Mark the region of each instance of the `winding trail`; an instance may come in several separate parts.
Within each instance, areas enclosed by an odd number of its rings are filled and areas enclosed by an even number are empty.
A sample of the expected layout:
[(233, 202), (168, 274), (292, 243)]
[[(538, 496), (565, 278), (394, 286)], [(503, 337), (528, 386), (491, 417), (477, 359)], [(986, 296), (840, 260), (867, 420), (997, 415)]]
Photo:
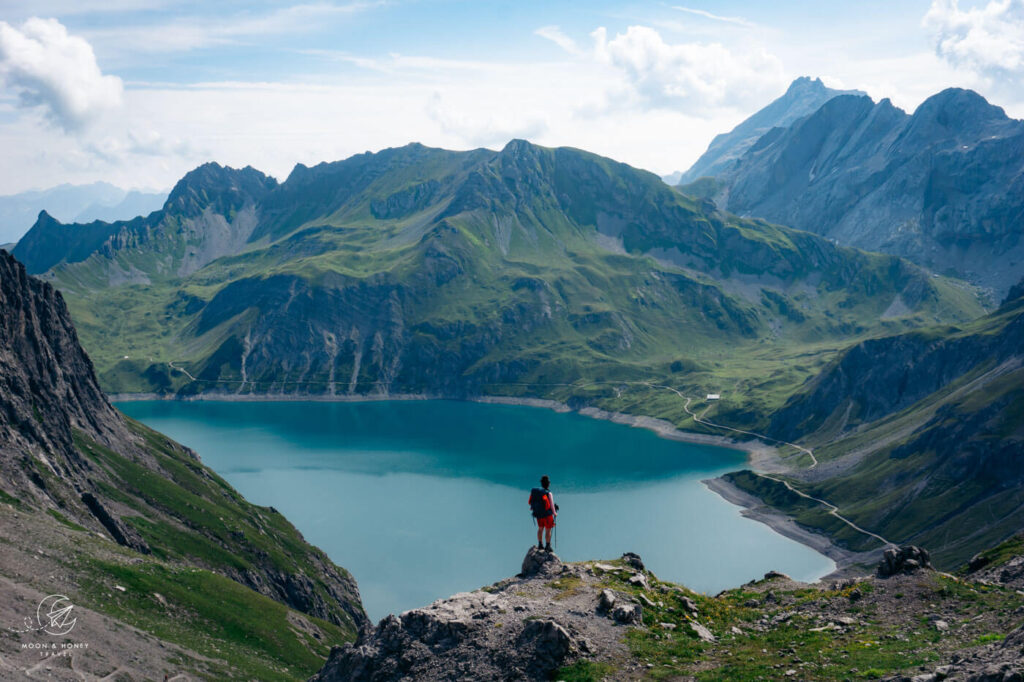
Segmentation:
[[(705, 425), (751, 436), (767, 441), (786, 445), (796, 448), (811, 457), (812, 465), (807, 469), (812, 469), (819, 463), (811, 450), (796, 444), (776, 439), (757, 433), (718, 424), (705, 420), (689, 409), (692, 400), (673, 387), (648, 383), (647, 385), (653, 388), (659, 388), (671, 391), (685, 401), (683, 409), (695, 422)], [(861, 527), (840, 513), (839, 508), (826, 500), (809, 495), (795, 488), (787, 481), (768, 474), (758, 473), (757, 475), (784, 485), (790, 491), (803, 498), (819, 503), (828, 509), (828, 513), (858, 532), (873, 538), (888, 546), (896, 546), (894, 543), (879, 535)]]
[(191, 374), (186, 370), (182, 368), (174, 366), (173, 362), (167, 362), (168, 366), (172, 369), (182, 373), (186, 375), (191, 381), (198, 381), (198, 379)]
[(726, 426), (708, 421), (690, 410), (689, 406), (692, 400), (673, 387), (662, 385), (647, 383), (652, 388), (659, 388), (671, 391), (675, 393), (681, 398), (685, 400), (684, 411), (696, 422), (704, 425), (752, 436), (759, 439), (771, 442), (790, 446), (804, 453), (809, 456), (812, 462), (808, 469), (813, 469), (818, 465), (818, 461), (815, 456), (812, 450), (796, 444), (769, 437), (765, 435), (749, 431)]

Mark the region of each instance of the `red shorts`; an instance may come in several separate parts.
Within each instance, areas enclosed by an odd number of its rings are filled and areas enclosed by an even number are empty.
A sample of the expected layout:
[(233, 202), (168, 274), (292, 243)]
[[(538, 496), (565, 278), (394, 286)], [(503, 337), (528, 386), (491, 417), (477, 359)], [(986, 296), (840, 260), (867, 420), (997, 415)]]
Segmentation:
[(545, 529), (548, 528), (553, 528), (555, 525), (555, 515), (553, 514), (547, 517), (537, 518), (536, 520), (539, 528)]

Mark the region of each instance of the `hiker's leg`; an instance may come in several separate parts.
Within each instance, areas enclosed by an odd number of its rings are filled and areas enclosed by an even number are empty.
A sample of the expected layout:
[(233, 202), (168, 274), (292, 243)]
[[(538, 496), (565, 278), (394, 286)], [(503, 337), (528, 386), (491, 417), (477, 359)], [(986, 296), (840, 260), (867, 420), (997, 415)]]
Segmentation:
[(542, 541), (542, 537), (543, 529), (538, 523), (537, 534), (537, 539), (539, 545)]
[(549, 526), (546, 530), (546, 540), (547, 544), (550, 544), (552, 533), (553, 528)]

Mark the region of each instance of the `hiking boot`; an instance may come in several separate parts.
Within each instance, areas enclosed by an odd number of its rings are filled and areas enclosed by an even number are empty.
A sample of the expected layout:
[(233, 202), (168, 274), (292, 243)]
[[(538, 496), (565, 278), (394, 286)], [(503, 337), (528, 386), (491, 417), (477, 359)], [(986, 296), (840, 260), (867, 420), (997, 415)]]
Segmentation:
[(550, 543), (549, 544), (548, 542), (544, 548), (547, 552), (554, 552)]
[(544, 546), (542, 542), (538, 542), (537, 548), (539, 551), (543, 551), (544, 550)]

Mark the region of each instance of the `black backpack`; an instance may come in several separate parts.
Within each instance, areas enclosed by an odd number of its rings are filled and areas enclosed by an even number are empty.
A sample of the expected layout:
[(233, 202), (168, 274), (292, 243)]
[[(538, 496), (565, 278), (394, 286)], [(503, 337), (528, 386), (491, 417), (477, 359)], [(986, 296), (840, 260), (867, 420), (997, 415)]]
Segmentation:
[[(554, 510), (549, 495), (549, 491), (543, 488), (534, 488), (531, 492), (530, 503), (533, 516), (537, 518), (544, 518), (553, 514)], [(549, 502), (545, 506), (545, 499)]]

